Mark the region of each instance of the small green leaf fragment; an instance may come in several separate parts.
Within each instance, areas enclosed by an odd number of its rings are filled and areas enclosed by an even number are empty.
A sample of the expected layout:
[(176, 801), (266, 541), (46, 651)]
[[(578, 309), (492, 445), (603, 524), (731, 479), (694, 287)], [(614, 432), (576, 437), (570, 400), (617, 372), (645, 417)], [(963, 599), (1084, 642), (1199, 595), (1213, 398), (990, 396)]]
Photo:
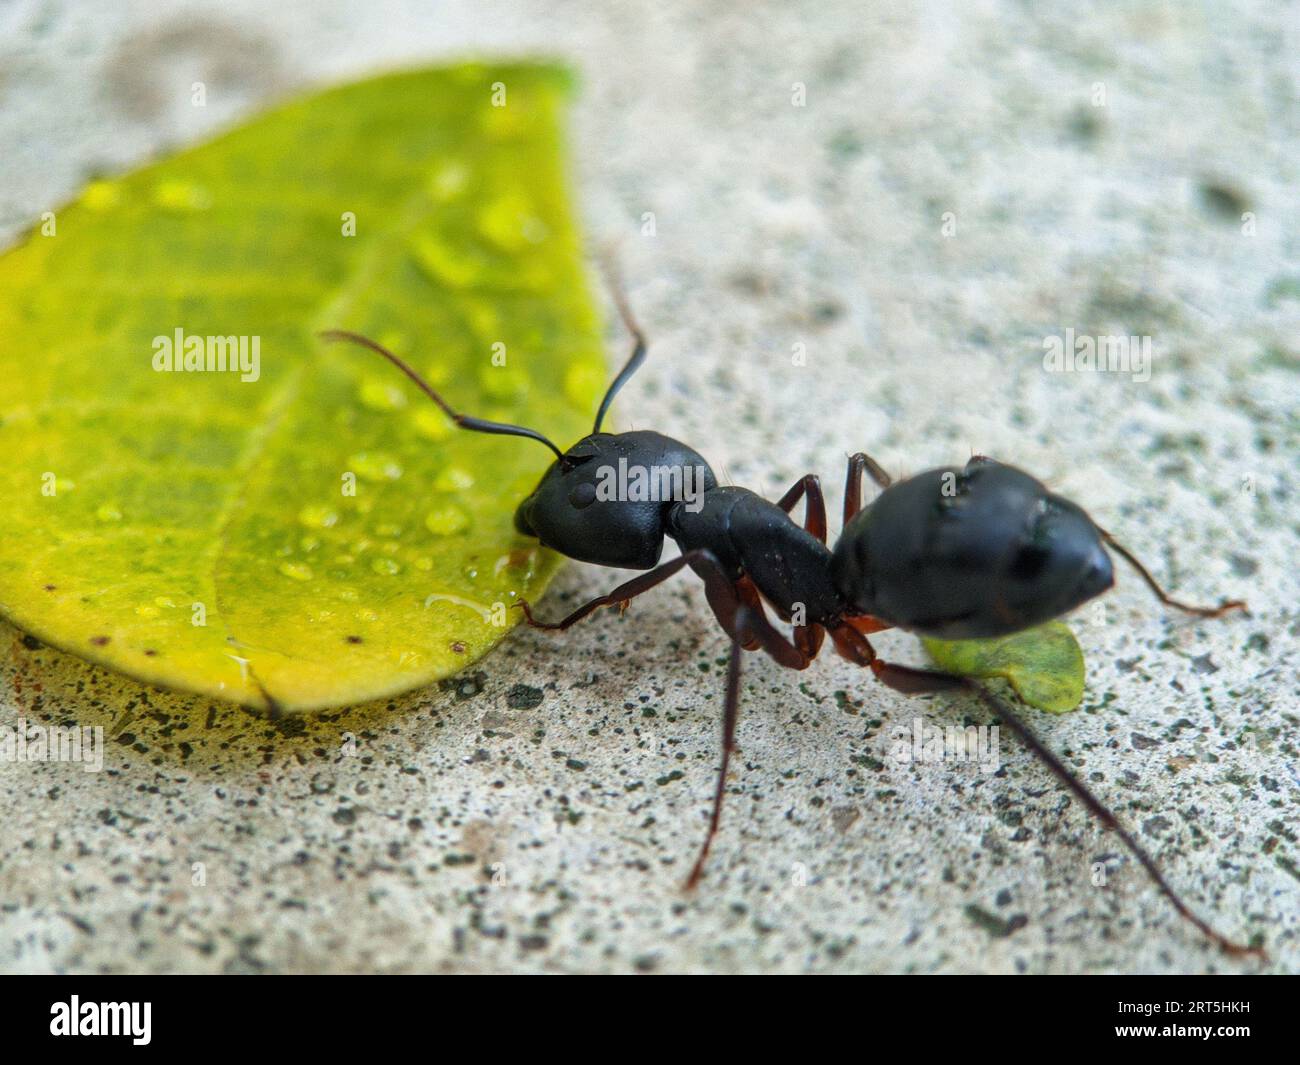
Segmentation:
[(972, 677), (1000, 677), (1008, 681), (1027, 704), (1049, 712), (1064, 713), (1076, 709), (1082, 700), (1085, 678), (1083, 654), (1070, 628), (1062, 621), (1053, 622), (999, 639), (950, 641), (922, 638), (927, 651), (938, 665), (949, 672)]

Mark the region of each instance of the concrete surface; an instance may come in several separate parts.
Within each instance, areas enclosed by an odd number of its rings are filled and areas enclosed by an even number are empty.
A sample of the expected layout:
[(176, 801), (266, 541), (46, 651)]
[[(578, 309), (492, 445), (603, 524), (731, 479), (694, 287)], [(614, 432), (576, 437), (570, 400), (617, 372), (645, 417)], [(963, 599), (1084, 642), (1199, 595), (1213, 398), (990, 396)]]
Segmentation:
[[(1264, 937), (1271, 964), (1228, 962), (1174, 915), (1126, 856), (1008, 736), (996, 775), (957, 763), (904, 766), (888, 757), (894, 731), (922, 713), (938, 724), (984, 721), (981, 711), (952, 700), (905, 700), (830, 655), (800, 675), (748, 658), (738, 760), (708, 880), (694, 899), (678, 891), (704, 826), (716, 762), (725, 645), (693, 583), (684, 580), (559, 638), (519, 631), (469, 674), (401, 700), (271, 726), (238, 709), (146, 689), (1, 631), (0, 715), (104, 725), (114, 736), (98, 775), (68, 764), (0, 764), (0, 968), (16, 971), (757, 971), (1058, 972), (1300, 970), (1300, 776), (1297, 772), (1297, 328), (1300, 324), (1299, 22), (1294, 4), (957, 4), (717, 3), (128, 3), (100, 6), (19, 0), (0, 9), (0, 221), (9, 237), (100, 170), (126, 167), (299, 84), (342, 80), (378, 67), (476, 53), (562, 55), (584, 75), (573, 118), (576, 195), (592, 241), (619, 240), (631, 298), (653, 338), (652, 360), (620, 406), (623, 426), (654, 426), (693, 442), (730, 480), (775, 495), (806, 471), (821, 472), (837, 507), (846, 453), (865, 448), (896, 474), (988, 453), (1034, 470), (1140, 549), (1155, 571), (1188, 597), (1248, 596), (1251, 616), (1200, 624), (1164, 612), (1133, 577), (1074, 621), (1090, 667), (1085, 707), (1068, 717), (1033, 716), (1042, 735), (1120, 811), (1199, 910), (1230, 935)], [(1152, 376), (1044, 372), (1043, 339), (1065, 332), (1152, 336)], [(188, 84), (196, 67), (224, 89), (201, 115), (150, 88), (153, 70)], [(618, 575), (571, 565), (543, 604), (550, 614), (614, 584)], [(923, 661), (917, 641), (894, 634), (879, 645), (902, 661)]]

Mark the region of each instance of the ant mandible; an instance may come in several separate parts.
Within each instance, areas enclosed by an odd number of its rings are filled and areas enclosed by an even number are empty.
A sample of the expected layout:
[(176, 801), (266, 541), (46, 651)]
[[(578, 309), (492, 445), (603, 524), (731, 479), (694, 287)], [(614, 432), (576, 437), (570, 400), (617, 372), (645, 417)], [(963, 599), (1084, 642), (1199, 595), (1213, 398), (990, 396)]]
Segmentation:
[[(646, 359), (647, 343), (617, 283), (611, 286), (619, 314), (634, 339), (633, 352), (602, 398), (591, 433), (564, 452), (539, 431), (457, 413), (406, 361), (362, 335), (342, 330), (325, 330), (323, 339), (356, 342), (396, 365), (462, 430), (531, 438), (550, 448), (556, 458), (515, 514), (515, 528), (568, 558), (603, 566), (648, 570), (554, 622), (539, 621), (525, 600), (518, 603), (532, 627), (564, 631), (602, 607), (620, 607), (689, 566), (702, 580), (709, 607), (731, 641), (724, 706), (722, 755), (707, 832), (685, 886), (697, 885), (718, 828), (738, 717), (742, 650), (762, 650), (784, 667), (808, 668), (828, 635), (841, 657), (871, 670), (884, 684), (907, 695), (964, 691), (982, 701), (1131, 852), (1178, 913), (1229, 954), (1265, 956), (1262, 948), (1240, 945), (1211, 928), (1171, 887), (1154, 861), (1108, 807), (1047, 747), (1005, 702), (968, 677), (888, 663), (875, 652), (867, 636), (891, 628), (946, 640), (1002, 637), (1064, 615), (1114, 585), (1108, 546), (1128, 562), (1163, 604), (1207, 619), (1246, 605), (1238, 599), (1203, 608), (1171, 598), (1136, 557), (1078, 507), (1019, 469), (977, 455), (963, 468), (938, 468), (896, 482), (865, 453), (849, 458), (840, 539), (828, 547), (826, 507), (817, 475), (805, 475), (775, 504), (742, 487), (719, 484), (705, 460), (689, 446), (654, 431), (600, 432), (611, 402)], [(613, 468), (695, 475), (702, 489), (693, 506), (664, 492), (636, 499), (604, 491)], [(864, 473), (882, 492), (864, 508), (861, 490)], [(666, 536), (678, 543), (680, 556), (658, 565)], [(789, 638), (771, 624), (764, 604), (793, 629)], [(791, 515), (802, 499), (805, 508), (802, 526)]]

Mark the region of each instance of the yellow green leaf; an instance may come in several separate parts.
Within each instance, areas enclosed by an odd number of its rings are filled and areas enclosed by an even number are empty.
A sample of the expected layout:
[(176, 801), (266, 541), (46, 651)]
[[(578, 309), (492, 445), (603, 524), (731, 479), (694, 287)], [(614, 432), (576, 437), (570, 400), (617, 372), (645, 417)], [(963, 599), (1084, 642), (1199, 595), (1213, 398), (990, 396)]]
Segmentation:
[(1028, 705), (1057, 714), (1075, 709), (1082, 701), (1085, 679), (1083, 654), (1070, 628), (1064, 622), (1054, 621), (1038, 627), (998, 639), (947, 641), (923, 638), (922, 642), (933, 659), (942, 669), (964, 676), (1005, 678)]
[[(356, 346), (320, 342), (318, 329), (354, 329), (397, 351), (466, 412), (533, 426), (566, 445), (589, 427), (605, 367), (558, 148), (568, 77), (550, 66), (507, 64), (428, 69), (380, 77), (290, 103), (208, 143), (119, 178), (96, 181), (0, 259), (0, 613), (47, 642), (152, 683), (254, 704), (310, 709), (383, 697), (458, 671), (490, 648), (518, 618), (513, 601), (538, 595), (558, 561), (513, 532), (512, 509), (545, 469), (550, 454), (536, 442), (460, 432), (389, 364)], [(195, 342), (189, 370), (167, 369), (169, 351)]]

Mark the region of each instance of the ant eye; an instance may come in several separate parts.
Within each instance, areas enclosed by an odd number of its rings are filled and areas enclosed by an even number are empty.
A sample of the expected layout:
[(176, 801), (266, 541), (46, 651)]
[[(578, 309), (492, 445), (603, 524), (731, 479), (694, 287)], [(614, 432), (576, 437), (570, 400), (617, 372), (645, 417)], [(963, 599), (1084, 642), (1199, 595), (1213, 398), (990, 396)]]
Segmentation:
[(563, 472), (567, 473), (580, 466), (590, 461), (597, 456), (593, 455), (577, 455), (565, 454), (559, 461), (559, 465)]
[(588, 483), (582, 483), (575, 487), (569, 494), (569, 502), (577, 509), (582, 509), (592, 504), (596, 499), (597, 492), (594, 484)]

